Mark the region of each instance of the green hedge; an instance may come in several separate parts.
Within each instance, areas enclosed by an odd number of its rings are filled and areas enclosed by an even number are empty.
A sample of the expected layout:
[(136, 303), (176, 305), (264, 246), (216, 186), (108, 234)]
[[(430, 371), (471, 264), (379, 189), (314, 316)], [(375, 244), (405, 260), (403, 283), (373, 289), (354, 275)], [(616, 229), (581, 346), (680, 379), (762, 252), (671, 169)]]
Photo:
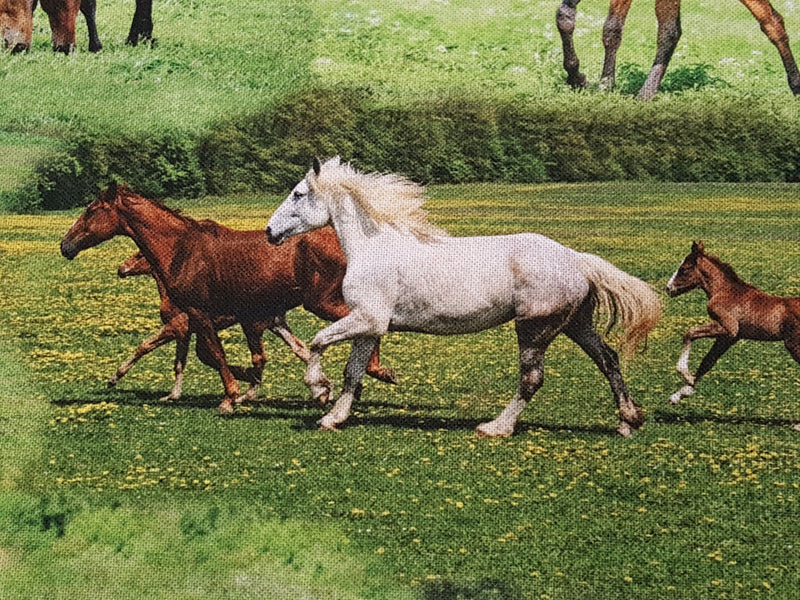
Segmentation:
[[(221, 194), (249, 191), (285, 192), (303, 177), (313, 157), (341, 156), (367, 171), (400, 172), (422, 183), (511, 182), (634, 180), (687, 181), (800, 181), (800, 123), (793, 99), (765, 100), (718, 90), (664, 96), (646, 103), (618, 94), (563, 93), (545, 98), (520, 98), (512, 102), (453, 95), (395, 104), (374, 97), (368, 89), (311, 89), (258, 113), (221, 122), (195, 139), (170, 133), (157, 138), (106, 138), (101, 135), (84, 136), (68, 141), (63, 151), (42, 161), (35, 170), (41, 209), (65, 208), (83, 204), (111, 179), (123, 181), (150, 197), (191, 197), (206, 193)], [(20, 192), (23, 199), (37, 196), (29, 188)]]

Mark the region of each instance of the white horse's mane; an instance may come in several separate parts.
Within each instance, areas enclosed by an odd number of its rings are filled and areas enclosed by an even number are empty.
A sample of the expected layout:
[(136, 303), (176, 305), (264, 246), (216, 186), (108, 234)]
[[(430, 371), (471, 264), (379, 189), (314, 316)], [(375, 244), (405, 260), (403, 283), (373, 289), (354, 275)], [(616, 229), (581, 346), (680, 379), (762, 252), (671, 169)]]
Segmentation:
[(318, 176), (313, 170), (308, 173), (306, 180), (316, 196), (326, 202), (338, 202), (345, 194), (350, 196), (367, 215), (378, 224), (386, 224), (399, 229), (408, 231), (420, 239), (427, 239), (450, 236), (447, 232), (428, 221), (428, 214), (422, 207), (426, 200), (425, 187), (397, 174), (367, 173), (359, 172), (348, 163), (342, 163), (338, 156), (321, 163)]

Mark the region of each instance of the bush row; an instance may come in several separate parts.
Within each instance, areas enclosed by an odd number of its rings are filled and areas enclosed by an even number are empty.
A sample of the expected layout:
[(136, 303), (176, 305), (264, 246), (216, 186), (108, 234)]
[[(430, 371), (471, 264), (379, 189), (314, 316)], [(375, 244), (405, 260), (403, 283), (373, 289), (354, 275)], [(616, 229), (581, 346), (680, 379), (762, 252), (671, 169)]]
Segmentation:
[(285, 192), (304, 176), (312, 158), (339, 155), (367, 171), (398, 172), (424, 183), (515, 182), (627, 180), (695, 181), (799, 181), (800, 173), (800, 122), (792, 98), (783, 103), (717, 91), (667, 96), (645, 103), (620, 95), (565, 93), (543, 99), (523, 98), (502, 101), (454, 95), (392, 103), (376, 98), (367, 89), (313, 89), (289, 98), (263, 112), (221, 122), (195, 138), (169, 133), (156, 138), (81, 136), (66, 142), (62, 151), (39, 162), (32, 185), (18, 192), (18, 204), (35, 204), (44, 209), (61, 209), (83, 204), (111, 179), (124, 181), (148, 197), (185, 197), (253, 191)]

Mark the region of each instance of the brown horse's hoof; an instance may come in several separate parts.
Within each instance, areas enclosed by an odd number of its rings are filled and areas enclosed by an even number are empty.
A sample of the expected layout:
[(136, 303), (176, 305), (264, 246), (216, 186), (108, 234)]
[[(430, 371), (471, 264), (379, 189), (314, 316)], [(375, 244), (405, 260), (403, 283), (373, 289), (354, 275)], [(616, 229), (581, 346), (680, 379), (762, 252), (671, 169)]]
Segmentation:
[(399, 384), (398, 376), (395, 370), (388, 368), (383, 367), (373, 372), (368, 370), (367, 374), (379, 381), (390, 384), (395, 385)]
[(218, 406), (218, 413), (222, 416), (229, 416), (233, 414), (234, 410), (233, 401), (230, 399), (226, 399)]

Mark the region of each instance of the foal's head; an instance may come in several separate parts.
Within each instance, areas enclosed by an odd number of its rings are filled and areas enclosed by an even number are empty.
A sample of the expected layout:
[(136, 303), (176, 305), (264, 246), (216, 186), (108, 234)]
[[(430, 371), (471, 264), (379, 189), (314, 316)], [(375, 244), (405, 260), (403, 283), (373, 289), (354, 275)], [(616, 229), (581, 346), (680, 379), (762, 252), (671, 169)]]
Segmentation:
[(98, 198), (90, 204), (64, 235), (61, 242), (61, 252), (63, 256), (71, 260), (81, 251), (95, 246), (122, 233), (122, 226), (116, 203), (117, 198), (123, 191), (124, 186), (119, 188), (113, 183), (106, 191), (102, 192)]
[(118, 276), (121, 278), (144, 275), (148, 275), (152, 274), (152, 268), (150, 264), (141, 252), (138, 252), (126, 260), (118, 266)]
[(675, 297), (698, 287), (702, 285), (702, 276), (698, 267), (698, 261), (705, 256), (705, 250), (703, 242), (699, 241), (692, 244), (691, 252), (686, 256), (667, 284), (666, 290), (671, 297)]

